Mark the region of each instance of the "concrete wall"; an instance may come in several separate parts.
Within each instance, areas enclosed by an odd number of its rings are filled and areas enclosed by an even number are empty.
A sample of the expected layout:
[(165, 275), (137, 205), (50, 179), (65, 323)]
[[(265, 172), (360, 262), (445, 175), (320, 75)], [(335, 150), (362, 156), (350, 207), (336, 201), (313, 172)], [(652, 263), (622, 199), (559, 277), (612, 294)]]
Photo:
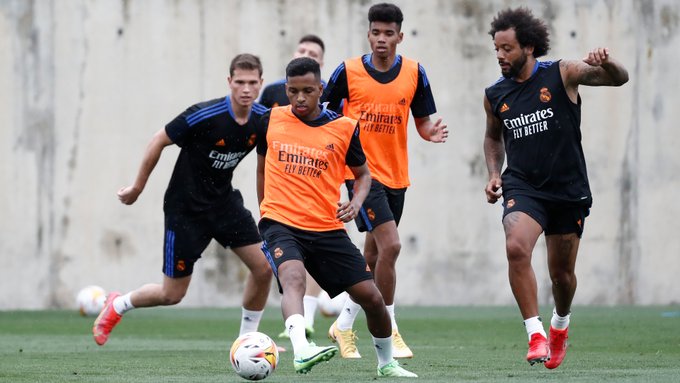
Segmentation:
[[(73, 307), (75, 292), (89, 283), (124, 292), (161, 277), (163, 226), (162, 199), (178, 149), (166, 150), (139, 201), (130, 207), (119, 204), (115, 192), (133, 180), (150, 136), (191, 103), (225, 95), (228, 63), (235, 54), (246, 51), (262, 56), (265, 82), (279, 80), (299, 36), (312, 31), (326, 39), (327, 51), (324, 78), (343, 60), (368, 51), (366, 13), (371, 1), (349, 0), (245, 1), (201, 0), (98, 0), (92, 1), (0, 0), (0, 309)], [(486, 204), (483, 189), (487, 178), (482, 148), (484, 130), (483, 89), (500, 76), (488, 30), (492, 17), (503, 7), (527, 4), (550, 25), (552, 49), (548, 58), (581, 58), (591, 47), (606, 46), (627, 66), (632, 80), (622, 88), (582, 88), (584, 145), (595, 199), (579, 254), (577, 304), (664, 304), (680, 302), (680, 237), (673, 226), (680, 212), (674, 197), (680, 186), (680, 132), (677, 128), (680, 81), (677, 68), (680, 25), (680, 5), (673, 0), (485, 1), (397, 1), (406, 15), (401, 53), (419, 60), (427, 69), (441, 117), (451, 126), (450, 142), (440, 145), (425, 143), (412, 131), (410, 146), (412, 182), (400, 231), (403, 242), (397, 294), (398, 304), (513, 304), (507, 280), (500, 206)], [(233, 255), (212, 245), (198, 264), (185, 306), (239, 305), (245, 271)], [(237, 170), (235, 182), (256, 214), (254, 154)], [(551, 303), (543, 240), (534, 251), (541, 303)], [(359, 246), (364, 244), (352, 225), (348, 228)], [(272, 292), (271, 301), (276, 304), (279, 295)]]

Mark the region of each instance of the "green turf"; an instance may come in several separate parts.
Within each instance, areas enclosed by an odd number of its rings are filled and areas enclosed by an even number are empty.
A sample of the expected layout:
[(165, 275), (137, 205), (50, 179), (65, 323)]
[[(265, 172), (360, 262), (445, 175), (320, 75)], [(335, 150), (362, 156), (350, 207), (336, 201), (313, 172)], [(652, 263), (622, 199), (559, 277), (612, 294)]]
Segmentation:
[[(398, 309), (400, 331), (416, 355), (414, 359), (402, 361), (404, 366), (420, 375), (419, 382), (676, 382), (680, 381), (680, 307), (575, 307), (570, 332), (570, 349), (562, 366), (552, 372), (541, 365), (530, 366), (523, 359), (526, 349), (526, 338), (516, 307), (449, 307), (428, 308), (402, 307)], [(238, 332), (240, 309), (187, 309), (174, 307), (136, 310), (127, 314), (104, 347), (96, 346), (91, 337), (92, 318), (85, 318), (72, 311), (0, 311), (0, 382), (246, 382), (232, 372), (227, 356), (229, 346)], [(347, 382), (400, 381), (405, 379), (376, 378), (376, 360), (364, 319), (354, 326), (358, 331), (361, 360), (344, 360), (339, 357), (315, 367), (310, 374), (302, 376), (294, 374), (291, 352), (281, 353), (279, 366), (267, 382)], [(283, 329), (278, 307), (268, 307), (260, 330), (274, 337)], [(321, 345), (330, 344), (324, 335), (332, 320), (319, 317), (317, 321), (315, 341)], [(290, 349), (288, 340), (279, 343)], [(549, 317), (549, 309), (545, 308), (544, 316)]]

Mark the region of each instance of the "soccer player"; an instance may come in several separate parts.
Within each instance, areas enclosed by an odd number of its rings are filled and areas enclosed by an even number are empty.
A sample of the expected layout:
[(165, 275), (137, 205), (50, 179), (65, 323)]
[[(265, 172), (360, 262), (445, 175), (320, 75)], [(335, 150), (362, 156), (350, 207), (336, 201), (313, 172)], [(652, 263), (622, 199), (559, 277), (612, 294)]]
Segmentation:
[[(314, 328), (315, 316), (318, 306), (319, 299), (318, 299), (321, 289), (314, 279), (307, 275), (306, 291), (304, 298), (304, 315), (306, 323), (306, 334), (309, 338), (315, 333)], [(310, 33), (301, 38), (292, 58), (307, 57), (314, 59), (322, 68), (325, 49), (324, 41), (319, 37)], [(286, 81), (285, 78), (264, 87), (259, 103), (269, 108), (289, 105), (288, 97), (286, 93), (285, 86)], [(288, 334), (285, 328), (278, 336), (280, 338), (288, 338)], [(322, 85), (325, 85), (322, 79)]]
[(188, 289), (195, 263), (213, 237), (223, 246), (231, 248), (250, 270), (244, 293), (240, 334), (257, 330), (268, 296), (272, 275), (271, 269), (260, 248), (261, 238), (251, 212), (246, 209), (240, 192), (231, 185), (233, 171), (243, 158), (255, 148), (257, 142), (256, 123), (268, 109), (254, 102), (262, 85), (262, 66), (259, 58), (250, 54), (239, 54), (232, 60), (229, 70), (228, 84), (231, 91), (230, 96), (204, 102), (191, 106), (155, 134), (148, 145), (134, 183), (117, 191), (119, 200), (126, 205), (132, 205), (142, 192), (164, 148), (175, 143), (181, 147), (164, 199), (165, 231), (162, 284), (147, 284), (124, 295), (114, 292), (109, 294), (103, 309), (94, 323), (93, 332), (95, 342), (103, 346), (124, 313), (134, 308), (178, 304)]
[[(328, 87), (329, 108), (336, 110), (344, 98), (348, 101), (344, 104), (344, 115), (358, 120), (361, 127), (362, 143), (373, 180), (369, 194), (356, 220), (359, 231), (366, 232), (364, 254), (389, 310), (393, 330), (394, 354), (395, 358), (410, 358), (414, 355), (399, 333), (395, 317), (394, 298), (396, 286), (396, 261), (401, 249), (401, 244), (397, 228), (402, 214), (406, 190), (410, 183), (408, 174), (407, 133), (409, 107), (413, 115), (418, 133), (425, 140), (437, 143), (445, 142), (448, 135), (447, 125), (440, 119), (434, 122), (429, 118), (436, 110), (429, 82), (423, 67), (417, 62), (397, 54), (396, 49), (403, 38), (401, 28), (403, 17), (401, 10), (393, 4), (382, 3), (371, 6), (368, 13), (369, 28), (368, 37), (372, 53), (344, 61), (332, 74)], [(356, 334), (351, 328), (361, 306), (348, 299), (342, 312), (329, 330), (329, 337), (340, 344), (341, 355), (345, 358), (361, 358), (355, 344)], [(353, 185), (351, 174), (347, 174), (347, 188), (351, 195)]]
[[(325, 45), (322, 39), (316, 35), (309, 34), (302, 37), (299, 41), (292, 58), (304, 57), (308, 57), (313, 59), (319, 63), (320, 67), (323, 67), (325, 49)], [(289, 105), (289, 101), (286, 93), (285, 86), (286, 81), (285, 78), (265, 86), (262, 92), (259, 103), (269, 108)], [(325, 85), (322, 80), (322, 84)]]
[[(548, 31), (544, 22), (534, 17), (528, 8), (502, 10), (492, 22), (489, 33), (493, 39), (502, 78), (485, 90), (486, 128), (484, 150), (489, 176), (485, 191), (488, 202), (493, 204), (503, 195), (503, 224), (505, 232), (510, 285), (522, 316), (529, 340), (529, 350), (526, 358), (529, 363), (545, 362), (546, 368), (553, 369), (560, 365), (566, 354), (571, 303), (576, 289), (575, 266), (579, 244), (592, 201), (581, 142), (581, 101), (577, 86), (620, 86), (628, 81), (628, 73), (622, 65), (611, 57), (608, 48), (595, 48), (581, 60), (537, 61), (549, 51)], [(542, 232), (545, 236), (549, 271), (555, 305), (547, 338), (540, 318), (537, 299), (537, 283), (531, 263), (533, 249)], [(508, 165), (501, 175), (505, 155)]]
[[(320, 68), (318, 63), (310, 58), (294, 58), (286, 68), (286, 89), (291, 105), (272, 109), (262, 120), (258, 144), (257, 187), (261, 218), (259, 225), (264, 241), (263, 247), (283, 295), (281, 302), (282, 312), (294, 351), (294, 367), (297, 373), (308, 373), (316, 363), (331, 359), (339, 350), (334, 346), (321, 347), (307, 341), (303, 313), (303, 299), (307, 271), (332, 297), (346, 290), (365, 310), (369, 330), (372, 335), (378, 358), (378, 376), (414, 377), (418, 376), (401, 367), (392, 357), (391, 325), (383, 299), (368, 270), (366, 262), (345, 231), (344, 224), (355, 217), (370, 187), (370, 175), (360, 143), (356, 121), (339, 115), (318, 104), (323, 88), (320, 79)], [(347, 165), (356, 178), (354, 193), (350, 201), (340, 202), (340, 188)]]

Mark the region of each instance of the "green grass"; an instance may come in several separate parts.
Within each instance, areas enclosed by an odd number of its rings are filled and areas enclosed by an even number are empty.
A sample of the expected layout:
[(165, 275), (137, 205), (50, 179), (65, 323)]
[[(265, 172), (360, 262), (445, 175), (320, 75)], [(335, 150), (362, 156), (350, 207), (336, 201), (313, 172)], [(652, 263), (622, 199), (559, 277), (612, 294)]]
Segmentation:
[[(414, 359), (401, 361), (407, 368), (419, 374), (418, 382), (680, 382), (680, 306), (664, 307), (619, 307), (605, 308), (575, 307), (570, 330), (570, 349), (562, 367), (551, 371), (540, 365), (530, 366), (524, 360), (527, 340), (517, 309), (513, 307), (446, 307), (428, 308), (402, 307), (397, 310), (401, 333), (416, 355)], [(0, 382), (244, 382), (231, 369), (227, 356), (229, 347), (238, 332), (240, 309), (187, 309), (175, 307), (136, 310), (127, 314), (104, 347), (96, 346), (91, 337), (92, 318), (84, 318), (71, 311), (0, 311)], [(358, 346), (363, 358), (359, 360), (344, 360), (339, 357), (315, 367), (310, 374), (302, 376), (293, 373), (292, 352), (281, 353), (279, 366), (267, 382), (346, 382), (405, 381), (401, 379), (376, 378), (376, 356), (362, 319), (355, 325), (359, 338)], [(268, 307), (260, 329), (274, 338), (283, 328), (278, 307)], [(330, 344), (324, 335), (331, 323), (330, 319), (318, 317), (315, 340), (319, 344)], [(286, 340), (278, 343), (290, 349), (290, 343)], [(549, 317), (547, 307), (543, 316)]]

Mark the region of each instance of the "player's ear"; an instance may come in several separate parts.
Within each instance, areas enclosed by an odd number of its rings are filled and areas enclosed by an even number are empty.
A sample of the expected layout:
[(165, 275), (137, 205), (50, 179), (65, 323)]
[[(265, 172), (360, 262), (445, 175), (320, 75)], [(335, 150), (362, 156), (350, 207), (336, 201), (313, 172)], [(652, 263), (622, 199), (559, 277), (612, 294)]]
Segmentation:
[(403, 32), (400, 31), (398, 34), (399, 40), (398, 38), (398, 43), (401, 43), (403, 40)]

